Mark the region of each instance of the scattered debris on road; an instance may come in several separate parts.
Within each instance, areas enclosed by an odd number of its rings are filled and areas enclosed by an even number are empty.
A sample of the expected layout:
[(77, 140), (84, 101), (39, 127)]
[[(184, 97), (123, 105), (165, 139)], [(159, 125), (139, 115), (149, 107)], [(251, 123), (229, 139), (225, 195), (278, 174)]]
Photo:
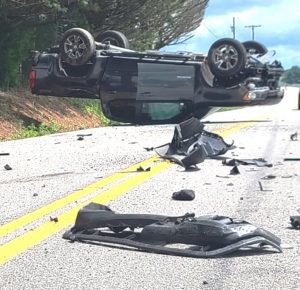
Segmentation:
[(7, 164), (3, 167), (7, 170), (12, 170), (12, 167), (8, 164)]
[(265, 159), (261, 158), (256, 158), (258, 159), (223, 159), (222, 162), (223, 165), (231, 166), (240, 165), (254, 165), (258, 167), (271, 167), (274, 165), (272, 164), (267, 162)]
[(290, 140), (293, 141), (297, 141), (298, 135), (298, 133), (296, 132), (290, 135)]
[(192, 190), (186, 189), (184, 189), (177, 192), (175, 192), (172, 194), (172, 198), (176, 200), (182, 200), (189, 201), (194, 199), (195, 197), (195, 192)]
[(182, 166), (188, 168), (204, 161), (206, 158), (224, 154), (229, 150), (233, 148), (233, 142), (230, 144), (226, 143), (222, 137), (216, 134), (204, 130), (204, 126), (197, 118), (191, 118), (175, 126), (174, 134), (171, 143), (164, 144), (154, 148), (144, 148), (148, 151), (155, 150), (158, 155), (164, 159), (169, 159)]
[(79, 141), (85, 140), (84, 139), (84, 137), (83, 136), (80, 136), (76, 139)]
[(50, 215), (50, 221), (53, 222), (57, 223), (58, 222), (58, 218), (56, 217), (51, 217)]
[(284, 158), (284, 161), (300, 161), (300, 157), (296, 157), (294, 158)]
[(240, 172), (238, 168), (238, 166), (234, 166), (230, 171), (230, 175), (236, 175), (240, 174)]
[[(228, 217), (215, 215), (195, 217), (195, 214), (191, 213), (176, 217), (172, 217), (160, 215), (144, 214), (116, 214), (108, 206), (92, 203), (81, 209), (78, 213), (74, 227), (64, 233), (63, 238), (69, 240), (95, 243), (118, 244), (141, 250), (162, 254), (203, 258), (219, 257), (238, 251), (240, 255), (243, 249), (264, 251), (268, 245), (275, 250), (282, 252), (281, 241), (278, 237), (268, 231), (257, 227), (245, 221), (233, 219)], [(177, 244), (186, 245), (186, 248), (167, 247), (171, 244)]]
[(296, 215), (298, 216), (290, 216), (290, 221), (292, 226), (296, 229), (300, 229), (300, 215)]
[(141, 166), (140, 166), (135, 170), (138, 172), (151, 171), (151, 167), (144, 168)]

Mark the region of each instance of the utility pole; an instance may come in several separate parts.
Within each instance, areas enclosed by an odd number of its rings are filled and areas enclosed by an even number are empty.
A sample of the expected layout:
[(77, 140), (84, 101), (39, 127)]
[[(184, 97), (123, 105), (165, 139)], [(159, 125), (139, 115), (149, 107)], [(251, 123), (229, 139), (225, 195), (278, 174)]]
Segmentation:
[(233, 17), (233, 25), (231, 26), (230, 27), (233, 34), (233, 35), (234, 40), (236, 35), (235, 32), (235, 28), (236, 30), (235, 25), (235, 17)]
[(252, 40), (254, 40), (254, 32), (255, 28), (260, 27), (262, 26), (260, 25), (247, 25), (249, 26), (245, 26), (245, 28), (251, 28), (252, 30)]

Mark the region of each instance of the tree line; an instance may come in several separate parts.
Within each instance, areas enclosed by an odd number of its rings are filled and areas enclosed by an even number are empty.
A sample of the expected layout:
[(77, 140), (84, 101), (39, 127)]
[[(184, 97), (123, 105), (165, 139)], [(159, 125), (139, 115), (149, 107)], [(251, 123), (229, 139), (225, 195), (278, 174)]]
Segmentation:
[(122, 31), (128, 38), (132, 49), (140, 50), (151, 49), (158, 49), (166, 45), (183, 42), (191, 37), (191, 32), (199, 26), (203, 18), (209, 0), (90, 0), (0, 0), (0, 88), (7, 88), (14, 87), (26, 82), (25, 67), (31, 50), (43, 50), (52, 45), (58, 43), (64, 31), (73, 27), (82, 27), (96, 35), (110, 29)]
[(281, 82), (288, 84), (300, 84), (300, 67), (298, 66), (292, 66), (291, 68), (285, 71), (281, 78)]

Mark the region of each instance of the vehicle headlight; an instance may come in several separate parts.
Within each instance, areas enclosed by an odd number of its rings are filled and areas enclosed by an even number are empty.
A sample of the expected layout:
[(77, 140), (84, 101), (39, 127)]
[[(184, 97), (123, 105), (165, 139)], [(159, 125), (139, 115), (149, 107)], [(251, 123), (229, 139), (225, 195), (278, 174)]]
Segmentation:
[(255, 100), (257, 96), (255, 92), (251, 91), (250, 91), (242, 98), (246, 101), (248, 101)]

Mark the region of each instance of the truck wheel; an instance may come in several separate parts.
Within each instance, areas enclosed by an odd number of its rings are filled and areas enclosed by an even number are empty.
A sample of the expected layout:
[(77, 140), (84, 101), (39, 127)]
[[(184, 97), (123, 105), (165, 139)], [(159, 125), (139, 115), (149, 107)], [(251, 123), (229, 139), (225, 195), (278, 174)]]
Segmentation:
[(229, 38), (220, 39), (213, 43), (208, 52), (207, 60), (211, 71), (215, 76), (220, 77), (228, 77), (236, 75), (243, 71), (245, 69), (247, 57), (247, 53), (245, 48), (242, 43), (237, 40)]
[(124, 48), (129, 49), (129, 42), (126, 36), (122, 33), (118, 31), (110, 30), (109, 30), (99, 34), (94, 39), (98, 42), (104, 43), (108, 43), (115, 46)]
[(268, 49), (262, 44), (258, 42), (254, 41), (250, 40), (252, 41), (249, 41), (243, 42), (243, 44), (248, 54), (249, 53), (250, 55), (255, 54), (264, 54), (268, 52)]
[(83, 29), (79, 28), (73, 28), (65, 32), (60, 43), (59, 47), (61, 59), (67, 63), (74, 66), (79, 66), (84, 64), (94, 55), (96, 47), (95, 46), (95, 42), (93, 36), (87, 31)]

